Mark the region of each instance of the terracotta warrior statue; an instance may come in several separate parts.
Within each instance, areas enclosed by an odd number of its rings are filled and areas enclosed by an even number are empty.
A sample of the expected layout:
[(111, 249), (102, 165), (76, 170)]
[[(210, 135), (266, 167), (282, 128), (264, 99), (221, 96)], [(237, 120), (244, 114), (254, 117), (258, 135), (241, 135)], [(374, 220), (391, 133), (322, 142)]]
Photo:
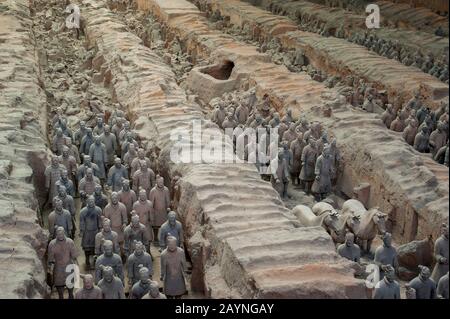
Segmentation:
[(152, 281), (150, 285), (150, 290), (147, 294), (142, 297), (142, 299), (167, 299), (167, 298), (164, 294), (160, 293), (159, 289), (159, 285), (157, 281)]
[[(374, 261), (377, 264), (381, 267), (383, 265), (391, 265), (395, 272), (398, 268), (397, 251), (392, 245), (392, 235), (387, 232), (383, 236), (383, 245), (377, 248), (375, 252)], [(383, 271), (380, 271), (380, 279), (383, 279), (384, 273)]]
[(400, 299), (400, 287), (399, 283), (395, 279), (395, 271), (393, 267), (388, 265), (382, 267), (384, 274), (384, 278), (379, 281), (376, 285), (373, 299)]
[(75, 226), (75, 203), (73, 197), (67, 194), (66, 188), (63, 186), (59, 186), (58, 189), (58, 196), (55, 197), (54, 200), (58, 198), (62, 201), (64, 209), (68, 210), (71, 215), (72, 221), (72, 232), (69, 236), (73, 239), (74, 238)]
[(117, 154), (118, 150), (118, 145), (116, 136), (112, 133), (111, 132), (109, 124), (104, 126), (104, 131), (100, 136), (101, 143), (105, 145), (107, 157), (107, 167), (111, 167), (114, 163), (114, 156)]
[(436, 284), (430, 277), (431, 273), (428, 267), (419, 265), (420, 272), (418, 276), (412, 280), (411, 280), (409, 284), (411, 288), (415, 289), (416, 295), (416, 299), (436, 299)]
[(68, 173), (67, 170), (63, 169), (61, 172), (61, 175), (59, 179), (56, 183), (57, 190), (58, 189), (63, 186), (64, 187), (65, 187), (67, 194), (68, 194), (73, 197), (75, 196), (75, 189), (73, 181), (68, 177)]
[(119, 201), (125, 205), (127, 213), (128, 218), (129, 222), (131, 217), (131, 212), (133, 209), (133, 205), (136, 201), (137, 200), (136, 193), (130, 187), (130, 181), (127, 179), (122, 179), (122, 187), (120, 191), (118, 192), (119, 200)]
[(442, 224), (441, 229), (442, 235), (436, 240), (434, 248), (434, 256), (436, 263), (433, 270), (431, 277), (435, 283), (438, 283), (441, 277), (448, 273), (449, 269), (449, 229), (447, 224)]
[(164, 294), (169, 298), (175, 298), (179, 299), (182, 295), (186, 293), (185, 273), (186, 269), (186, 263), (184, 250), (178, 247), (176, 238), (172, 237), (167, 237), (167, 248), (162, 252), (161, 257), (161, 276), (160, 280), (164, 282)]
[(105, 266), (110, 266), (114, 270), (114, 274), (124, 283), (124, 277), (123, 270), (122, 261), (119, 255), (115, 254), (113, 251), (113, 243), (107, 239), (103, 244), (103, 254), (98, 257), (95, 264), (95, 282), (98, 283), (103, 277), (103, 271)]
[(310, 192), (310, 188), (315, 178), (315, 165), (317, 157), (316, 143), (314, 139), (310, 138), (308, 144), (304, 147), (301, 158), (302, 166), (300, 174), (300, 180), (307, 194)]
[(122, 180), (124, 179), (128, 179), (128, 171), (125, 166), (121, 163), (121, 159), (119, 158), (115, 158), (114, 160), (114, 164), (109, 170), (108, 174), (107, 185), (115, 192), (119, 192), (122, 188)]
[(89, 151), (92, 144), (94, 144), (94, 137), (92, 131), (92, 129), (88, 127), (87, 129), (86, 127), (86, 133), (81, 140), (80, 149), (79, 151), (81, 156), (85, 155), (89, 155)]
[(439, 281), (437, 288), (437, 297), (443, 299), (449, 299), (449, 273), (447, 270), (447, 272)]
[(103, 254), (104, 253), (103, 249), (103, 245), (104, 241), (108, 240), (112, 242), (113, 246), (113, 252), (116, 254), (120, 254), (120, 247), (118, 241), (118, 236), (116, 232), (111, 229), (111, 221), (107, 218), (103, 218), (101, 231), (96, 234), (95, 237), (95, 254), (97, 257)]
[(82, 200), (82, 206), (85, 206), (86, 200), (87, 197), (93, 195), (95, 191), (95, 186), (100, 184), (100, 180), (95, 176), (93, 174), (93, 170), (89, 167), (86, 171), (86, 175), (80, 181), (79, 186), (79, 190), (80, 196)]
[(144, 189), (149, 197), (150, 193), (150, 192), (152, 188), (155, 184), (155, 174), (152, 169), (149, 168), (146, 161), (141, 161), (140, 164), (140, 169), (137, 170), (133, 175), (133, 190), (137, 193), (139, 192), (140, 188)]
[(154, 223), (155, 215), (154, 217), (153, 203), (147, 199), (147, 195), (145, 190), (141, 189), (139, 193), (139, 197), (137, 201), (135, 201), (132, 208), (135, 213), (139, 216), (140, 223), (142, 223), (146, 228), (146, 235), (149, 242), (153, 241), (153, 233), (152, 226)]
[(146, 268), (141, 266), (139, 270), (139, 280), (131, 287), (129, 298), (132, 299), (140, 299), (146, 294), (150, 291), (150, 287), (151, 281), (149, 269)]
[(86, 263), (86, 268), (90, 270), (90, 256), (94, 255), (95, 251), (95, 239), (96, 235), (100, 230), (102, 226), (101, 223), (101, 217), (102, 213), (101, 209), (97, 206), (95, 206), (95, 200), (93, 196), (89, 196), (87, 199), (87, 205), (80, 212), (80, 229), (81, 245), (85, 253)]
[(177, 246), (183, 248), (183, 243), (184, 241), (182, 224), (176, 220), (176, 212), (170, 211), (167, 216), (167, 220), (161, 227), (159, 231), (159, 241), (160, 251), (161, 251), (167, 248), (167, 238), (170, 236), (177, 238)]
[(139, 279), (139, 270), (140, 266), (146, 267), (148, 269), (150, 277), (151, 278), (153, 274), (153, 260), (151, 255), (145, 251), (144, 243), (137, 241), (134, 246), (135, 246), (134, 252), (128, 256), (127, 263), (127, 272), (129, 285), (132, 287)]
[(149, 199), (153, 205), (153, 209), (155, 217), (153, 226), (154, 234), (153, 238), (157, 238), (158, 230), (161, 226), (167, 219), (167, 214), (170, 210), (170, 193), (168, 188), (164, 184), (164, 177), (159, 176), (156, 182), (156, 186), (151, 189)]
[(94, 284), (94, 279), (92, 275), (90, 274), (85, 274), (83, 278), (83, 288), (77, 290), (75, 294), (75, 299), (103, 299), (102, 291), (99, 287)]
[(352, 261), (357, 262), (359, 263), (360, 259), (361, 251), (360, 253), (360, 248), (358, 245), (354, 244), (354, 234), (349, 232), (348, 232), (345, 237), (345, 243), (340, 245), (337, 249), (338, 254), (343, 257)]
[(102, 182), (106, 180), (106, 166), (108, 162), (108, 156), (107, 158), (106, 148), (104, 144), (102, 144), (100, 136), (95, 136), (94, 143), (90, 146), (89, 153), (90, 158), (91, 156), (91, 161), (97, 165), (99, 169), (97, 178), (98, 177)]
[[(59, 299), (63, 299), (64, 289), (66, 286), (66, 280), (69, 273), (65, 271), (68, 265), (77, 264), (77, 254), (75, 245), (72, 239), (66, 237), (64, 228), (59, 226), (56, 230), (56, 238), (50, 241), (48, 248), (48, 264), (50, 272), (53, 276), (53, 284), (56, 288), (58, 293)], [(69, 294), (69, 298), (73, 300), (73, 288), (67, 287)]]
[(135, 172), (141, 168), (141, 161), (145, 161), (147, 163), (147, 167), (150, 168), (151, 166), (151, 162), (149, 158), (145, 156), (145, 151), (143, 148), (139, 148), (137, 151), (137, 157), (132, 160), (131, 165), (131, 172), (130, 176), (133, 176)]
[(48, 201), (51, 205), (54, 197), (57, 196), (57, 186), (56, 184), (59, 180), (61, 176), (61, 172), (65, 169), (65, 167), (59, 163), (59, 160), (57, 156), (53, 155), (51, 159), (51, 164), (46, 168), (44, 173), (45, 177), (45, 187), (48, 193)]
[(96, 184), (98, 185), (95, 185), (94, 192), (93, 197), (94, 195), (95, 205), (98, 206), (103, 212), (103, 210), (106, 206), (108, 203), (108, 199), (106, 195), (102, 193), (102, 188), (100, 184)]
[(79, 128), (76, 132), (75, 130), (74, 139), (74, 141), (75, 145), (79, 147), (84, 136), (86, 135), (87, 131), (86, 125), (85, 121), (80, 121), (79, 124)]
[(105, 208), (103, 212), (103, 216), (111, 220), (111, 226), (112, 230), (118, 234), (118, 242), (122, 249), (124, 239), (124, 230), (127, 225), (128, 220), (126, 212), (126, 208), (125, 205), (119, 202), (119, 198), (117, 193), (113, 192), (110, 197), (110, 202)]
[(293, 185), (299, 185), (300, 183), (299, 177), (301, 170), (302, 166), (301, 165), (301, 157), (303, 150), (306, 145), (306, 144), (303, 139), (303, 133), (299, 132), (298, 135), (297, 139), (292, 142), (290, 146), (290, 149), (292, 153), (293, 158), (293, 162), (291, 168), (290, 174)]
[(78, 182), (80, 182), (83, 177), (85, 177), (87, 169), (91, 168), (94, 176), (98, 176), (99, 169), (97, 165), (96, 164), (91, 162), (91, 159), (89, 155), (84, 155), (83, 158), (83, 164), (78, 167), (77, 178)]
[(114, 272), (113, 268), (109, 266), (105, 266), (103, 269), (103, 278), (98, 282), (98, 286), (101, 290), (103, 299), (125, 299), (124, 288), (122, 281), (114, 275)]
[(328, 145), (325, 145), (322, 151), (322, 154), (318, 157), (316, 161), (314, 173), (315, 175), (315, 179), (312, 186), (312, 191), (315, 195), (317, 201), (320, 201), (326, 197), (331, 191), (331, 182), (332, 168), (333, 170), (332, 164), (332, 160), (330, 156), (330, 149)]
[(279, 150), (278, 157), (270, 162), (270, 167), (271, 181), (272, 185), (278, 192), (281, 198), (286, 198), (288, 195), (289, 173), (288, 163), (287, 162), (282, 151)]
[(49, 214), (48, 219), (48, 229), (50, 234), (50, 238), (55, 238), (56, 234), (56, 228), (61, 227), (65, 230), (65, 236), (71, 236), (73, 226), (72, 221), (72, 217), (69, 211), (63, 208), (63, 204), (62, 200), (56, 197), (54, 201), (54, 205), (55, 207), (53, 211)]
[(124, 253), (127, 258), (134, 250), (136, 241), (142, 242), (147, 248), (149, 245), (149, 241), (147, 235), (147, 230), (145, 226), (139, 221), (139, 216), (133, 212), (132, 213), (131, 220), (130, 224), (125, 227), (124, 234)]

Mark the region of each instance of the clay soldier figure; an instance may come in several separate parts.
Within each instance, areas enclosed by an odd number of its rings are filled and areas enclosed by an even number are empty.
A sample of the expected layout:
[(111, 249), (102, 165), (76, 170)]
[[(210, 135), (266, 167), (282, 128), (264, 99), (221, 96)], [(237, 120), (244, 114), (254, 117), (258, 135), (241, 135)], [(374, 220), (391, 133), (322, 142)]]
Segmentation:
[(392, 130), (396, 132), (403, 132), (404, 128), (404, 124), (400, 118), (400, 117), (398, 114), (394, 121), (393, 120), (390, 126), (390, 130)]
[(343, 257), (352, 261), (357, 262), (359, 263), (360, 259), (361, 251), (360, 253), (360, 248), (358, 245), (354, 244), (354, 234), (349, 232), (345, 235), (345, 243), (338, 246), (337, 251), (339, 255)]
[(129, 225), (125, 227), (124, 234), (124, 253), (127, 258), (135, 249), (135, 243), (138, 241), (142, 242), (146, 246), (144, 247), (149, 247), (149, 240), (147, 236), (147, 230), (145, 226), (139, 220), (139, 216), (132, 211), (131, 221)]
[(123, 125), (123, 129), (120, 131), (118, 139), (118, 143), (121, 145), (122, 143), (126, 138), (128, 134), (129, 133), (131, 132), (130, 123), (129, 121), (125, 121)]
[[(288, 122), (287, 118), (285, 117), (283, 117), (279, 126), (278, 125), (278, 130), (279, 142), (281, 142), (285, 132), (286, 132), (289, 130), (289, 126), (290, 126), (292, 122)], [(296, 132), (298, 133), (298, 131), (296, 128)]]
[(417, 134), (414, 141), (414, 148), (419, 152), (423, 153), (427, 153), (429, 150), (429, 143), (428, 128), (425, 126), (421, 128), (421, 130)]
[(130, 222), (131, 212), (133, 210), (133, 206), (137, 199), (136, 194), (131, 188), (130, 190), (130, 183), (128, 179), (123, 179), (122, 182), (122, 189), (118, 192), (119, 200), (119, 201), (125, 205), (128, 218)]
[(58, 197), (57, 195), (54, 199), (55, 202), (55, 199), (59, 199), (62, 201), (64, 209), (68, 210), (71, 215), (72, 225), (72, 231), (70, 235), (70, 236), (73, 240), (75, 232), (75, 204), (72, 196), (68, 195), (65, 187), (63, 186), (59, 186), (58, 189)]
[(61, 227), (65, 230), (66, 236), (72, 236), (72, 230), (73, 226), (72, 221), (72, 217), (69, 211), (63, 208), (63, 204), (62, 200), (56, 197), (54, 201), (54, 207), (55, 205), (54, 211), (51, 212), (48, 217), (48, 229), (50, 234), (50, 238), (55, 238), (55, 231), (57, 227)]
[(72, 131), (68, 128), (67, 123), (67, 119), (63, 118), (60, 122), (59, 128), (62, 130), (63, 135), (67, 138), (72, 139), (73, 137)]
[(374, 101), (373, 102), (373, 97), (370, 93), (365, 100), (362, 106), (362, 109), (366, 111), (371, 113), (375, 112), (376, 107)]
[(66, 140), (65, 145), (68, 147), (69, 151), (68, 151), (70, 156), (72, 156), (75, 158), (77, 165), (81, 163), (80, 158), (79, 151), (77, 146), (73, 145), (72, 141), (70, 138), (66, 138)]
[(305, 148), (305, 143), (303, 140), (303, 134), (300, 132), (298, 135), (297, 139), (292, 142), (290, 146), (290, 149), (292, 153), (293, 159), (293, 160), (290, 173), (293, 185), (299, 185), (300, 183), (299, 176), (301, 169), (301, 157), (304, 146)]
[(277, 127), (281, 122), (280, 121), (280, 117), (278, 112), (275, 112), (272, 117), (272, 118), (269, 122), (269, 126), (271, 126), (273, 128)]
[(127, 133), (125, 139), (121, 144), (121, 158), (124, 158), (125, 155), (128, 150), (129, 146), (132, 144), (134, 144), (137, 149), (139, 146), (137, 142), (134, 138), (134, 133), (131, 131)]
[(113, 243), (107, 239), (103, 244), (103, 254), (98, 257), (95, 264), (95, 280), (97, 284), (103, 277), (103, 273), (104, 267), (109, 266), (114, 270), (114, 274), (124, 283), (124, 275), (123, 270), (122, 261), (119, 255), (113, 252)]
[(108, 240), (112, 242), (113, 246), (113, 252), (116, 254), (120, 254), (120, 247), (118, 241), (118, 234), (114, 231), (111, 228), (111, 222), (108, 218), (104, 218), (102, 222), (102, 230), (95, 235), (95, 254), (97, 257), (103, 254), (103, 245), (104, 241)]
[(126, 168), (121, 162), (120, 158), (115, 158), (114, 162), (114, 166), (113, 166), (109, 169), (108, 176), (107, 184), (112, 188), (112, 191), (117, 192), (121, 190), (122, 188), (122, 180), (124, 179), (128, 179), (128, 172)]
[(340, 172), (342, 169), (342, 161), (341, 154), (339, 150), (336, 146), (337, 142), (335, 138), (333, 138), (329, 147), (329, 152), (332, 165), (331, 176), (331, 182), (333, 187), (337, 184), (337, 180)]
[(270, 163), (271, 182), (273, 187), (277, 190), (281, 198), (285, 198), (289, 195), (287, 193), (289, 181), (289, 171), (287, 162), (282, 151), (280, 151), (277, 158), (272, 160)]
[(95, 240), (96, 234), (100, 231), (101, 227), (101, 216), (102, 212), (100, 208), (95, 205), (95, 201), (93, 196), (89, 196), (87, 199), (87, 205), (80, 212), (80, 229), (81, 245), (85, 253), (86, 263), (86, 268), (90, 270), (90, 256), (94, 255), (95, 251)]
[(186, 293), (185, 277), (184, 273), (186, 269), (186, 263), (184, 250), (178, 247), (176, 238), (172, 237), (167, 237), (167, 248), (162, 252), (161, 257), (161, 279), (164, 283), (164, 293), (167, 297), (171, 299), (175, 298), (179, 299), (182, 295)]
[(157, 179), (155, 187), (154, 186), (150, 192), (149, 200), (152, 202), (155, 216), (153, 227), (154, 227), (154, 237), (152, 238), (157, 238), (157, 232), (159, 228), (167, 219), (167, 214), (170, 208), (170, 193), (168, 188), (164, 184), (164, 178), (160, 176)]
[(100, 180), (96, 177), (93, 174), (93, 170), (89, 167), (86, 171), (86, 176), (82, 178), (79, 184), (79, 190), (80, 196), (82, 200), (82, 206), (84, 207), (86, 202), (86, 198), (89, 196), (94, 194), (95, 188), (96, 185), (100, 184)]
[(58, 155), (61, 155), (62, 153), (62, 148), (65, 144), (65, 137), (63, 134), (63, 133), (62, 129), (58, 128), (57, 130), (56, 128), (56, 133), (54, 137), (53, 138), (52, 147), (52, 151)]
[[(398, 266), (397, 254), (397, 250), (392, 246), (392, 237), (390, 233), (386, 232), (383, 236), (383, 245), (377, 248), (375, 252), (374, 261), (377, 264), (381, 267), (383, 265), (388, 265), (392, 266), (394, 270), (397, 270)], [(380, 279), (382, 279), (385, 274), (382, 270), (380, 273)]]
[(311, 185), (315, 178), (315, 165), (317, 157), (316, 143), (314, 139), (310, 137), (309, 144), (304, 147), (301, 158), (302, 166), (300, 176), (300, 180), (303, 185), (306, 193), (309, 193)]
[(83, 278), (83, 288), (77, 290), (75, 294), (75, 299), (103, 299), (102, 291), (99, 287), (94, 284), (94, 279), (92, 275), (90, 274), (86, 274)]
[(130, 144), (128, 148), (128, 152), (124, 155), (123, 160), (124, 165), (125, 165), (129, 172), (131, 178), (133, 175), (131, 169), (133, 161), (138, 157), (138, 152), (137, 154), (136, 148), (134, 144)]
[(289, 146), (297, 137), (296, 127), (295, 123), (291, 123), (288, 130), (283, 134), (282, 141), (286, 141), (288, 144)]
[[(50, 271), (53, 275), (53, 284), (56, 288), (58, 293), (59, 299), (63, 299), (64, 289), (66, 285), (66, 279), (69, 273), (65, 271), (68, 265), (77, 264), (77, 254), (75, 245), (72, 239), (66, 237), (64, 228), (59, 226), (56, 230), (56, 238), (50, 241), (48, 248), (48, 262)], [(69, 299), (73, 299), (73, 288), (68, 288), (69, 295)]]
[(103, 134), (105, 126), (104, 125), (103, 117), (99, 116), (96, 121), (96, 125), (93, 130), (93, 134), (97, 136), (101, 136), (99, 135)]
[(418, 124), (417, 120), (413, 119), (412, 119), (404, 130), (402, 135), (404, 139), (408, 144), (412, 146), (414, 143), (415, 136), (417, 135)]
[(316, 199), (319, 201), (325, 198), (331, 191), (331, 183), (332, 165), (332, 161), (330, 157), (329, 146), (325, 145), (323, 149), (322, 154), (317, 158), (314, 171), (315, 175), (315, 180), (312, 186), (312, 192), (316, 195)]
[(71, 180), (74, 182), (77, 171), (77, 165), (76, 160), (73, 156), (69, 155), (69, 149), (65, 144), (62, 148), (62, 155), (59, 156), (60, 165), (61, 163), (67, 170), (70, 174)]
[(242, 105), (240, 103), (235, 112), (235, 114), (238, 124), (244, 124), (247, 122), (249, 115), (249, 111), (247, 107)]
[(441, 299), (449, 299), (449, 273), (447, 270), (447, 272), (439, 281), (437, 288), (437, 297)]
[(66, 168), (60, 164), (57, 156), (53, 155), (51, 159), (51, 165), (50, 165), (46, 168), (44, 173), (45, 177), (45, 186), (47, 191), (49, 195), (48, 199), (49, 203), (52, 203), (53, 199), (57, 194), (57, 187), (56, 182), (60, 179), (62, 170)]
[(96, 184), (95, 187), (93, 196), (95, 201), (95, 206), (99, 207), (102, 211), (106, 206), (108, 204), (108, 200), (107, 196), (103, 194), (101, 185), (100, 184)]
[(140, 166), (141, 161), (145, 161), (147, 163), (147, 167), (149, 168), (151, 167), (151, 163), (149, 158), (145, 156), (145, 151), (143, 148), (139, 148), (137, 152), (137, 157), (132, 160), (131, 165), (131, 175), (129, 176), (133, 176), (135, 172), (141, 168), (141, 164)]
[(150, 291), (150, 287), (151, 281), (149, 270), (145, 267), (141, 267), (139, 270), (139, 280), (131, 287), (129, 298), (132, 299), (140, 299), (146, 294)]
[[(442, 147), (437, 151), (435, 157), (434, 155), (434, 160), (439, 163), (441, 164), (448, 165), (446, 164), (445, 163), (445, 158), (446, 154), (448, 154), (449, 144), (448, 140), (446, 144), (446, 145)], [(448, 155), (446, 156), (448, 157)]]
[(433, 156), (436, 154), (439, 149), (445, 145), (448, 138), (447, 133), (448, 127), (445, 123), (439, 122), (437, 125), (437, 129), (430, 134), (429, 141), (430, 149)]
[(395, 279), (395, 271), (393, 267), (389, 265), (382, 267), (383, 271), (385, 274), (384, 278), (379, 281), (376, 285), (373, 299), (400, 299), (400, 287), (399, 283)]
[(97, 165), (96, 164), (91, 162), (91, 159), (89, 155), (84, 155), (83, 158), (83, 164), (79, 166), (77, 174), (77, 179), (79, 183), (83, 177), (84, 178), (86, 174), (86, 170), (89, 168), (92, 169), (94, 176), (98, 176), (99, 169)]
[(80, 146), (80, 154), (81, 156), (85, 155), (89, 155), (90, 148), (93, 143), (94, 145), (94, 137), (92, 133), (92, 129), (88, 127), (87, 129), (86, 127), (86, 132), (85, 136), (83, 136)]
[(114, 157), (118, 150), (118, 148), (117, 139), (115, 135), (110, 132), (110, 128), (108, 124), (104, 126), (104, 131), (100, 137), (101, 143), (105, 145), (107, 157), (107, 167), (111, 167), (114, 163)]
[(147, 294), (142, 297), (142, 299), (167, 299), (167, 297), (159, 291), (159, 286), (158, 282), (154, 281), (153, 280), (150, 284), (150, 290)]
[(103, 212), (103, 216), (111, 220), (111, 226), (112, 230), (118, 234), (118, 241), (120, 246), (122, 247), (124, 240), (124, 235), (123, 231), (127, 225), (128, 220), (127, 219), (126, 209), (125, 205), (119, 202), (119, 198), (117, 193), (113, 192), (110, 197), (110, 202), (105, 208)]
[(227, 115), (227, 110), (226, 112), (225, 106), (226, 106), (224, 101), (220, 101), (218, 107), (213, 114), (212, 121), (218, 125), (221, 129), (223, 129), (222, 124), (224, 121)]
[[(305, 135), (306, 132), (309, 131), (310, 127), (309, 129), (308, 121), (304, 118), (301, 118), (296, 124), (296, 131)], [(304, 138), (306, 137), (304, 136), (303, 136)]]
[(114, 271), (112, 267), (106, 265), (103, 269), (103, 278), (98, 282), (98, 286), (101, 290), (103, 299), (125, 299), (124, 288), (122, 281), (114, 275)]
[(183, 248), (183, 244), (184, 240), (182, 224), (176, 220), (176, 214), (174, 211), (170, 211), (167, 216), (167, 220), (161, 227), (159, 231), (159, 238), (160, 251), (161, 251), (167, 248), (167, 237), (171, 236), (177, 239), (177, 246)]
[[(419, 109), (422, 105), (422, 103), (420, 99), (420, 93), (419, 91), (415, 91), (413, 97), (407, 102), (406, 107), (410, 109), (412, 109), (419, 110)], [(419, 122), (420, 124), (420, 121)]]
[(55, 113), (55, 114), (52, 119), (52, 126), (55, 128), (59, 127), (62, 120), (65, 119), (63, 109), (61, 107), (57, 107)]
[(111, 129), (112, 133), (116, 136), (116, 142), (119, 142), (119, 136), (121, 131), (123, 130), (124, 126), (125, 119), (121, 117), (117, 117), (115, 122)]
[(61, 174), (60, 179), (56, 182), (56, 186), (58, 190), (61, 186), (65, 187), (66, 191), (69, 195), (73, 197), (75, 196), (75, 192), (74, 183), (69, 179), (68, 175), (67, 170), (63, 169), (61, 172)]
[(139, 270), (140, 266), (146, 267), (149, 272), (151, 278), (153, 274), (153, 263), (152, 256), (148, 253), (145, 250), (144, 244), (139, 241), (135, 243), (135, 248), (133, 253), (128, 256), (127, 263), (127, 272), (129, 285), (132, 287), (139, 279)]
[(140, 169), (137, 170), (133, 175), (133, 190), (137, 193), (139, 192), (140, 188), (144, 189), (146, 192), (148, 197), (152, 188), (155, 184), (155, 173), (147, 166), (147, 162), (145, 161), (141, 161), (140, 164)]
[(147, 195), (145, 190), (141, 189), (139, 193), (139, 199), (134, 203), (132, 208), (135, 213), (139, 216), (140, 223), (142, 223), (146, 228), (146, 235), (149, 241), (153, 241), (153, 235), (152, 226), (154, 223), (154, 217), (155, 219), (154, 213), (153, 206), (152, 202), (147, 199)]
[(86, 124), (84, 121), (80, 121), (79, 124), (80, 127), (79, 128), (75, 133), (74, 135), (74, 139), (75, 145), (79, 147), (81, 144), (83, 137), (86, 135), (87, 131)]
[(91, 157), (91, 161), (97, 165), (99, 169), (97, 178), (98, 177), (102, 182), (106, 179), (106, 165), (108, 161), (105, 145), (101, 143), (101, 140), (99, 136), (95, 136), (95, 142), (90, 146), (89, 155)]
[(416, 295), (416, 299), (436, 299), (436, 285), (434, 281), (430, 277), (430, 272), (429, 268), (425, 266), (419, 265), (420, 272), (418, 276), (412, 280), (411, 280), (409, 284), (411, 288), (415, 289)]
[(440, 237), (436, 240), (434, 248), (434, 257), (436, 261), (431, 278), (432, 278), (434, 282), (439, 282), (440, 278), (446, 273), (448, 273), (449, 269), (448, 258), (449, 260), (449, 230), (447, 224), (443, 224), (441, 229), (442, 233)]

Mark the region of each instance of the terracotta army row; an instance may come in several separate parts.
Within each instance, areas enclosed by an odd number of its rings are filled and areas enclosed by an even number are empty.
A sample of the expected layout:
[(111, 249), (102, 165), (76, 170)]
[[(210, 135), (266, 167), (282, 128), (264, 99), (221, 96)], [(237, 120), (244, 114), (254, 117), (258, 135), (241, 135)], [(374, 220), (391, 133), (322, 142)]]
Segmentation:
[[(69, 298), (73, 298), (73, 287), (66, 282), (68, 275), (66, 267), (77, 263), (77, 253), (73, 242), (77, 228), (85, 258), (86, 271), (94, 264), (95, 276), (84, 275), (84, 288), (75, 293), (75, 298), (124, 298), (125, 274), (123, 268), (123, 260), (126, 265), (126, 274), (130, 288), (130, 298), (140, 298), (149, 293), (146, 298), (161, 298), (166, 296), (159, 293), (158, 282), (146, 280), (153, 276), (153, 260), (150, 254), (150, 243), (154, 243), (162, 254), (168, 257), (164, 260), (166, 271), (164, 289), (168, 297), (180, 297), (186, 291), (180, 281), (185, 276), (180, 274), (174, 282), (173, 276), (166, 277), (166, 273), (176, 270), (178, 265), (185, 271), (184, 251), (182, 250), (184, 238), (181, 223), (176, 220), (176, 213), (170, 210), (172, 204), (170, 191), (164, 184), (164, 178), (154, 173), (155, 162), (150, 160), (134, 138), (135, 134), (121, 112), (116, 110), (107, 125), (100, 115), (94, 127), (87, 127), (86, 122), (80, 121), (78, 130), (73, 134), (62, 111), (59, 107), (52, 121), (55, 134), (53, 138), (53, 149), (55, 154), (45, 172), (45, 180), (49, 201), (53, 208), (48, 217), (48, 224), (51, 240), (49, 247), (49, 264), (52, 265), (53, 283), (62, 299), (65, 286), (69, 291)], [(79, 215), (76, 211), (74, 198), (81, 197), (82, 205)], [(176, 250), (169, 244), (171, 237), (175, 239)], [(106, 191), (111, 192), (108, 197)]]
[[(220, 99), (216, 99), (211, 102), (215, 108), (211, 119), (223, 130), (232, 130), (235, 150), (239, 156), (243, 153), (243, 159), (256, 164), (263, 178), (271, 181), (273, 186), (283, 198), (288, 196), (287, 189), (289, 182), (303, 189), (308, 193), (313, 192), (318, 199), (326, 197), (337, 182), (337, 178), (342, 170), (342, 162), (340, 153), (335, 139), (329, 139), (319, 123), (309, 123), (303, 118), (295, 121), (290, 110), (281, 118), (271, 105), (268, 95), (264, 95), (262, 103), (257, 103), (254, 88), (242, 93), (227, 93)], [(256, 134), (257, 142), (248, 138), (252, 134)]]

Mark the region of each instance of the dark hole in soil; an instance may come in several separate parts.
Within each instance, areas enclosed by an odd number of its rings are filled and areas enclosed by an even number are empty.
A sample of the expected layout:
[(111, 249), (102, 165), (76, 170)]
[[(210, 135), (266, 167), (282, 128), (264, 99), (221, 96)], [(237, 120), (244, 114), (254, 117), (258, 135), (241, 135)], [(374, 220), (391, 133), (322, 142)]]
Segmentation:
[(225, 80), (229, 79), (230, 76), (234, 67), (234, 62), (226, 60), (221, 63), (221, 64), (207, 68), (201, 71), (202, 73), (207, 74), (219, 80)]

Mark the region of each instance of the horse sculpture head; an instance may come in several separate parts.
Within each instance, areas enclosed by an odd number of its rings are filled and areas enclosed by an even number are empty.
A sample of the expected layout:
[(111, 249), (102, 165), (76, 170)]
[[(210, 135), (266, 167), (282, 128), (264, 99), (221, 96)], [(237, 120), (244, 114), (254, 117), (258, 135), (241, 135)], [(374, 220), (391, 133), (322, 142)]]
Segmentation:
[(380, 211), (379, 210), (378, 208), (374, 208), (372, 209), (377, 211), (373, 214), (373, 215), (372, 219), (377, 228), (378, 232), (383, 235), (387, 232), (386, 227), (387, 214), (384, 213)]
[(336, 233), (336, 235), (339, 235), (340, 231), (339, 213), (334, 210), (329, 210), (322, 213), (326, 213), (327, 215), (323, 220), (323, 224), (325, 225), (327, 229)]

